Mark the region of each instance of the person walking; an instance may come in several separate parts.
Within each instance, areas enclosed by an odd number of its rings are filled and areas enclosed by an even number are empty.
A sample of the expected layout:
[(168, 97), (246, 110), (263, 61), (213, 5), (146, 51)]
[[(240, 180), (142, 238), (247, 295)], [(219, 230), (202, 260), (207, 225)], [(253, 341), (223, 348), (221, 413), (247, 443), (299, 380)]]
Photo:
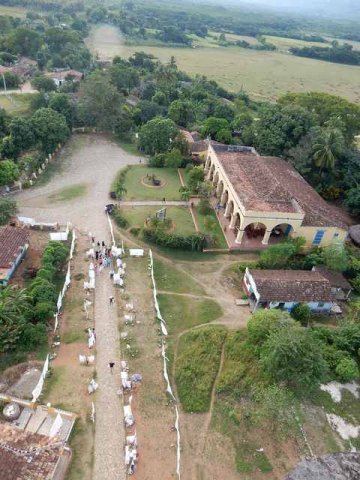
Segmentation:
[(110, 296), (109, 299), (110, 305), (113, 305), (114, 303), (114, 296)]
[(110, 363), (109, 361), (109, 366), (111, 374), (113, 374), (113, 370), (115, 363), (111, 361)]

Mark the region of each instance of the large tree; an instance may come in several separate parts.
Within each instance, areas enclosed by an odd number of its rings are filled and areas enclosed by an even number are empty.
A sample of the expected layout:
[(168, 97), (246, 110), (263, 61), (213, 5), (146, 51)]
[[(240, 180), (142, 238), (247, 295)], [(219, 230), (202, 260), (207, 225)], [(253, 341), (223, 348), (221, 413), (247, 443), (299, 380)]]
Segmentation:
[(79, 116), (84, 125), (97, 127), (98, 129), (106, 131), (113, 131), (115, 125), (120, 114), (123, 102), (123, 98), (111, 81), (109, 77), (106, 73), (100, 71), (96, 71), (87, 78), (80, 93), (79, 112)]
[(129, 94), (133, 88), (138, 86), (140, 82), (140, 78), (138, 73), (136, 69), (132, 67), (125, 66), (120, 64), (114, 64), (110, 69), (111, 82), (115, 85), (119, 92), (126, 94)]
[(153, 154), (167, 151), (175, 140), (179, 133), (179, 131), (174, 122), (170, 119), (166, 119), (159, 117), (154, 118), (141, 127), (139, 135), (139, 148), (148, 154)]
[(292, 327), (279, 329), (270, 334), (262, 349), (260, 356), (260, 364), (264, 374), (270, 381), (274, 381), (285, 384), (299, 393), (305, 394), (319, 385), (320, 382), (324, 379), (327, 372), (327, 365), (322, 355), (319, 343), (313, 336), (311, 331), (302, 327)]
[(19, 170), (17, 166), (13, 161), (9, 160), (2, 160), (4, 161), (0, 161), (0, 186), (3, 185), (10, 185), (18, 178), (19, 174)]
[(17, 206), (15, 201), (11, 199), (7, 198), (0, 198), (0, 225), (3, 225), (7, 223), (12, 216), (16, 214), (17, 210)]
[(70, 134), (69, 128), (67, 126), (65, 117), (51, 108), (41, 108), (35, 112), (31, 119), (31, 123), (36, 141), (40, 144), (44, 152), (49, 153), (53, 152), (58, 144), (64, 142)]
[(63, 93), (55, 93), (51, 95), (49, 103), (49, 107), (61, 114), (65, 117), (68, 127), (71, 128), (73, 124), (75, 107), (70, 97)]
[(169, 116), (178, 126), (186, 127), (194, 122), (195, 118), (194, 109), (192, 104), (190, 101), (176, 100), (170, 104), (169, 109)]
[(295, 147), (301, 138), (307, 134), (313, 123), (313, 117), (305, 108), (295, 105), (283, 106), (279, 104), (267, 105), (262, 108), (259, 115), (259, 120), (253, 123), (254, 137), (254, 144), (261, 154), (268, 155), (282, 156), (286, 155), (291, 148)]

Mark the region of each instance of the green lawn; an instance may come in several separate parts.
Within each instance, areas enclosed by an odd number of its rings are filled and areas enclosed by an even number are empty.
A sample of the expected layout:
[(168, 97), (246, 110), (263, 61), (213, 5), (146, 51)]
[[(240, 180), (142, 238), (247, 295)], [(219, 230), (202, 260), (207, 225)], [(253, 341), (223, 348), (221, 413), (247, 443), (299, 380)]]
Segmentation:
[(201, 324), (208, 323), (219, 318), (222, 314), (222, 310), (219, 304), (215, 301), (210, 299), (192, 298), (190, 297), (167, 294), (158, 294), (158, 300), (160, 305), (160, 309), (167, 323), (170, 334), (177, 334), (184, 330), (189, 329)]
[[(213, 209), (210, 214), (205, 216), (199, 212), (199, 207), (194, 208), (195, 215), (199, 228), (202, 233), (211, 235), (215, 238), (215, 243), (214, 247), (221, 249), (227, 249), (228, 245), (225, 238), (221, 227), (217, 218), (216, 214)], [(214, 227), (210, 230), (206, 224), (205, 226), (206, 220), (205, 222), (206, 217), (211, 217), (214, 222)]]
[(82, 196), (86, 194), (87, 189), (87, 185), (85, 184), (77, 184), (67, 187), (55, 192), (48, 196), (48, 199), (54, 202), (68, 201)]
[[(125, 185), (127, 192), (123, 200), (161, 200), (164, 198), (167, 200), (180, 200), (180, 195), (179, 190), (181, 186), (178, 174), (176, 169), (160, 168), (153, 168), (142, 165), (130, 166), (126, 174)], [(142, 180), (147, 174), (154, 175), (159, 179), (165, 182), (162, 187), (157, 187), (145, 186), (142, 182)]]
[(159, 260), (155, 259), (154, 262), (154, 274), (158, 290), (162, 290), (180, 293), (190, 293), (204, 295), (205, 293), (204, 289), (194, 280), (189, 276), (172, 266)]
[(0, 108), (4, 108), (10, 115), (23, 116), (30, 116), (30, 102), (32, 94), (19, 94), (15, 93), (17, 94), (12, 94), (8, 96), (1, 94), (0, 97)]
[(226, 328), (218, 326), (205, 327), (189, 332), (181, 337), (178, 348), (178, 352), (175, 367), (175, 378), (179, 397), (183, 410), (187, 412), (207, 412), (210, 406), (212, 388), (220, 365), (221, 352), (223, 343), (226, 336)]
[[(171, 207), (167, 207), (167, 218), (172, 220), (173, 226), (173, 232), (180, 235), (189, 235), (195, 232), (195, 228), (189, 209), (186, 207), (169, 206)], [(121, 214), (128, 222), (130, 227), (143, 227), (147, 217), (155, 215), (155, 212), (162, 208), (161, 206), (133, 207), (126, 206), (121, 208)]]

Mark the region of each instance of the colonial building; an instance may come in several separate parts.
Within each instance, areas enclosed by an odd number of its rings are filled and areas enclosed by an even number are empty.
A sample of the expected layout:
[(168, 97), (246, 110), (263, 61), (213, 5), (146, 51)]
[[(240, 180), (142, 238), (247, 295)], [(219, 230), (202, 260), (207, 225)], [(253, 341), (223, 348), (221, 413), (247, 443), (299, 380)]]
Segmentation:
[(259, 308), (276, 308), (290, 311), (299, 303), (307, 304), (312, 311), (327, 313), (333, 308), (336, 297), (332, 289), (330, 281), (317, 271), (289, 270), (249, 270), (247, 267), (243, 280), (243, 286), (249, 298), (251, 311), (254, 311)]
[(0, 285), (6, 285), (24, 256), (29, 246), (29, 231), (23, 229), (7, 226), (0, 229)]
[(221, 218), (225, 221), (225, 229), (233, 232), (234, 244), (246, 248), (260, 248), (288, 236), (293, 238), (301, 236), (305, 238), (307, 246), (325, 246), (335, 243), (343, 243), (347, 236), (349, 220), (346, 214), (340, 210), (329, 205), (304, 179), (290, 164), (280, 158), (260, 156), (252, 147), (224, 145), (209, 142), (205, 165), (206, 178), (214, 184), (218, 201), (217, 209)]

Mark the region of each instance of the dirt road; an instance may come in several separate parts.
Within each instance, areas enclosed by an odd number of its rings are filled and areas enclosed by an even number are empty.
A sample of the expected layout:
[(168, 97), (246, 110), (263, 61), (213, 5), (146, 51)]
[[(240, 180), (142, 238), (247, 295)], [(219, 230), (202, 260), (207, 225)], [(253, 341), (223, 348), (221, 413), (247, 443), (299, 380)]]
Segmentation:
[[(104, 213), (104, 205), (109, 202), (108, 195), (111, 183), (117, 171), (125, 165), (138, 162), (138, 158), (127, 154), (116, 145), (102, 136), (73, 136), (56, 161), (60, 163), (59, 171), (48, 184), (24, 191), (16, 197), (21, 215), (29, 216), (39, 221), (65, 223), (69, 221), (84, 232), (91, 232), (96, 239), (110, 244), (110, 237), (108, 221)], [(96, 358), (97, 382), (100, 388), (96, 394), (96, 419), (93, 480), (121, 480), (126, 478), (123, 457), (124, 434), (122, 407), (117, 394), (120, 383), (119, 371), (120, 357), (120, 348), (116, 307), (109, 305), (109, 296), (115, 295), (106, 270), (97, 277), (95, 293), (95, 327), (97, 335)], [(73, 191), (72, 196), (55, 194), (73, 186), (78, 196)], [(109, 372), (108, 361), (114, 361), (116, 366), (114, 373)], [(86, 186), (76, 191), (78, 185)]]

